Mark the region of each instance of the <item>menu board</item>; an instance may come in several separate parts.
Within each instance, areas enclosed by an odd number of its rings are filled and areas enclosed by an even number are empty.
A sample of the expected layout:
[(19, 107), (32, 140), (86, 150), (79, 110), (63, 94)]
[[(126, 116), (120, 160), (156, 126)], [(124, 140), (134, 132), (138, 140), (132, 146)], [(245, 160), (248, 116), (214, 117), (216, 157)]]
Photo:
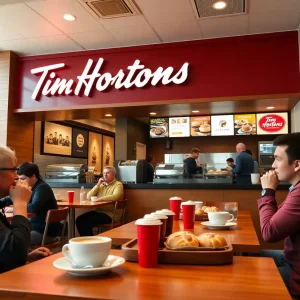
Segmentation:
[(214, 136), (227, 136), (234, 135), (234, 128), (233, 115), (219, 115), (215, 116), (211, 116), (211, 135)]
[(170, 118), (169, 119), (169, 137), (189, 137), (190, 135), (190, 118), (188, 117), (172, 117)]
[(211, 134), (211, 117), (209, 116), (194, 116), (196, 117), (191, 117), (190, 122), (191, 122), (190, 131), (190, 135), (193, 136), (210, 136)]
[(287, 134), (288, 132), (288, 115), (287, 111), (282, 113), (263, 113), (257, 114), (257, 133), (258, 135), (265, 134), (263, 135), (276, 134)]
[(234, 115), (234, 131), (235, 135), (256, 135), (256, 115), (254, 114), (237, 114), (239, 115)]
[(150, 118), (150, 137), (153, 138), (161, 138), (168, 137), (169, 135), (168, 122), (169, 124), (169, 118)]

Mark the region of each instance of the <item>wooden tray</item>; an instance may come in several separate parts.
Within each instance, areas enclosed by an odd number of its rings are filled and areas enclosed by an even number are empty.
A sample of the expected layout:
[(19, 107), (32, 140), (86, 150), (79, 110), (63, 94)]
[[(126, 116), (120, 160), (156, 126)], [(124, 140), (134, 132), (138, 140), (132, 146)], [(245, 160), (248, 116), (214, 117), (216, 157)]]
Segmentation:
[[(217, 265), (232, 264), (233, 260), (233, 250), (232, 245), (229, 245), (227, 249), (223, 250), (202, 250), (199, 247), (199, 251), (193, 250), (192, 251), (186, 250), (169, 250), (165, 248), (159, 250), (159, 263), (170, 264), (175, 264), (198, 265)], [(127, 243), (122, 246), (122, 254), (126, 261), (138, 262), (138, 250), (137, 239), (133, 239)]]
[[(195, 221), (208, 221), (208, 214), (197, 215), (196, 213), (195, 217)], [(183, 215), (181, 212), (179, 218), (181, 220), (183, 220)]]

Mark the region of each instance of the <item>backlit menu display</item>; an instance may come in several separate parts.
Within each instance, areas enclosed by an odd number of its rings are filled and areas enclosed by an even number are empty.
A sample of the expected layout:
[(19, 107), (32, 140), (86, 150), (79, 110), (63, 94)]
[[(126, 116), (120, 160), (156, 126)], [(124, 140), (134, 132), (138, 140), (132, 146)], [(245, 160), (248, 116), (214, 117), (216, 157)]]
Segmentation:
[(196, 117), (191, 117), (190, 123), (191, 121), (191, 127), (190, 132), (191, 136), (210, 136), (211, 134), (211, 117), (209, 116), (194, 116)]
[(169, 137), (189, 137), (190, 135), (190, 118), (188, 117), (172, 117), (170, 118), (169, 119)]
[(233, 115), (219, 115), (215, 116), (211, 116), (211, 135), (214, 136), (229, 136), (234, 135), (234, 128)]
[(234, 115), (234, 131), (235, 135), (256, 135), (256, 115), (254, 114), (237, 114), (239, 115)]
[(265, 113), (257, 114), (257, 133), (258, 135), (265, 134), (263, 135), (278, 134), (287, 134), (288, 132), (288, 115), (287, 111), (282, 113)]
[(169, 118), (150, 118), (150, 137), (153, 138), (161, 138), (168, 137), (169, 135), (169, 129), (168, 131), (169, 123)]

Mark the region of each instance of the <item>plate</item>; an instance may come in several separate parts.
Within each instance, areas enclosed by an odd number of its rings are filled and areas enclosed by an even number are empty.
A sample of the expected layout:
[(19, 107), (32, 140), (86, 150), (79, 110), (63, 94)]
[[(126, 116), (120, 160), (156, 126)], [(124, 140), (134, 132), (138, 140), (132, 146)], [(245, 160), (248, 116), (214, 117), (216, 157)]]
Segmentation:
[(54, 261), (53, 264), (56, 268), (67, 271), (71, 274), (77, 276), (89, 276), (102, 275), (117, 267), (121, 265), (125, 262), (124, 258), (119, 256), (109, 255), (107, 259), (104, 263), (103, 266), (96, 268), (86, 268), (88, 269), (74, 267), (71, 262), (64, 257), (62, 257)]
[(247, 132), (243, 132), (240, 128), (237, 132), (238, 134), (245, 135), (250, 135), (252, 131), (252, 127), (251, 130)]
[(204, 222), (201, 222), (201, 224), (209, 228), (210, 229), (218, 230), (219, 229), (228, 229), (237, 225), (237, 223), (235, 222), (228, 222), (224, 225), (214, 225), (212, 224), (208, 221)]

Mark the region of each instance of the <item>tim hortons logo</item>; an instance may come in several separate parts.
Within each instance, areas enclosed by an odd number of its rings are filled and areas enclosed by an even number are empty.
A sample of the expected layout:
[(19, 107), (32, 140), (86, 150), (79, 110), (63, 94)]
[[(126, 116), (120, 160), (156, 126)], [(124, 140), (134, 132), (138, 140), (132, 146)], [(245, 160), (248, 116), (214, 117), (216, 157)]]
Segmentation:
[(131, 65), (126, 68), (130, 71), (126, 75), (121, 68), (115, 76), (108, 72), (101, 73), (101, 68), (104, 62), (104, 58), (100, 58), (94, 68), (92, 68), (93, 60), (89, 59), (81, 75), (77, 77), (78, 81), (76, 82), (72, 79), (59, 78), (54, 71), (65, 67), (64, 63), (55, 64), (32, 69), (31, 73), (35, 75), (37, 74), (41, 74), (37, 84), (32, 95), (32, 99), (37, 100), (40, 94), (46, 96), (57, 95), (78, 95), (83, 91), (84, 96), (89, 96), (94, 85), (97, 91), (101, 92), (112, 86), (116, 89), (124, 88), (127, 89), (133, 87), (141, 88), (149, 83), (153, 86), (156, 86), (160, 81), (164, 86), (172, 83), (177, 84), (181, 84), (188, 78), (188, 69), (189, 63), (185, 62), (176, 74), (173, 67), (167, 67), (166, 69), (159, 67), (153, 72), (140, 63), (138, 59)]
[(285, 125), (285, 119), (279, 115), (273, 114), (269, 114), (264, 116), (259, 120), (258, 124), (261, 129), (268, 132), (276, 132), (282, 130)]

